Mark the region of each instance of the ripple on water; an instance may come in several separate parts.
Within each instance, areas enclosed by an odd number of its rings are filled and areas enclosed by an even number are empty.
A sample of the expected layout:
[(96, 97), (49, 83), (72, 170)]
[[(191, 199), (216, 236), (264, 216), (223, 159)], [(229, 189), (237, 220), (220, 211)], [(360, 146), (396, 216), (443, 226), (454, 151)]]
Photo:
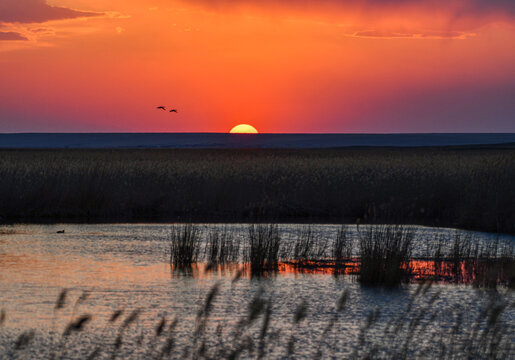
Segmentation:
[[(232, 281), (233, 272), (217, 272), (194, 278), (190, 276), (171, 276), (168, 260), (168, 239), (171, 225), (118, 224), (114, 225), (83, 225), (13, 226), (13, 233), (1, 235), (0, 250), (0, 307), (7, 312), (7, 321), (0, 335), (0, 353), (5, 353), (8, 346), (21, 331), (31, 328), (37, 328), (37, 340), (42, 344), (36, 352), (49, 347), (45, 345), (52, 342), (51, 332), (62, 333), (64, 327), (71, 317), (83, 313), (93, 314), (94, 318), (88, 328), (92, 330), (81, 335), (81, 340), (73, 342), (79, 347), (70, 349), (69, 357), (78, 358), (100, 343), (112, 341), (116, 335), (116, 328), (105, 327), (114, 310), (122, 309), (127, 313), (140, 307), (143, 311), (135, 326), (127, 330), (127, 341), (134, 344), (123, 349), (128, 357), (142, 351), (136, 340), (143, 333), (151, 334), (162, 316), (178, 319), (177, 334), (189, 334), (193, 332), (198, 309), (203, 305), (206, 295), (215, 283), (220, 283), (220, 293), (215, 299), (211, 317), (210, 330), (215, 333), (216, 324), (222, 324), (225, 329), (231, 329), (247, 315), (249, 301), (262, 289), (265, 299), (272, 299), (272, 331), (281, 331), (282, 350), (291, 335), (302, 340), (295, 344), (300, 357), (310, 358), (314, 347), (322, 342), (326, 347), (337, 346), (340, 355), (349, 355), (370, 312), (377, 310), (381, 313), (378, 322), (380, 329), (401, 316), (418, 285), (408, 285), (395, 289), (366, 288), (359, 285), (353, 277), (335, 277), (322, 274), (289, 274), (259, 279), (244, 278), (233, 285)], [(432, 308), (439, 309), (442, 321), (451, 320), (458, 309), (467, 309), (468, 316), (473, 317), (488, 300), (488, 292), (479, 291), (467, 286), (434, 285), (427, 296), (441, 292)], [(423, 248), (439, 234), (453, 234), (454, 230), (421, 228), (417, 228), (415, 249)], [(336, 314), (335, 303), (345, 289), (349, 292), (348, 301), (330, 337), (322, 335), (328, 323)], [(314, 226), (315, 234), (332, 240), (339, 228), (338, 224)], [(58, 293), (64, 288), (70, 289), (67, 307), (55, 314), (53, 309)], [(302, 302), (307, 303), (307, 317), (299, 326), (291, 324), (296, 308)], [(280, 225), (285, 241), (291, 241), (300, 227), (293, 225)], [(246, 237), (246, 224), (228, 225), (236, 237)], [(73, 303), (86, 290), (92, 292), (86, 302), (74, 310)], [(492, 234), (476, 234), (486, 242), (496, 240)], [(512, 310), (504, 315), (513, 328), (515, 318)], [(379, 339), (383, 333), (371, 330), (368, 340)], [(211, 228), (223, 225), (203, 225), (204, 235)], [(190, 338), (184, 337), (177, 340), (179, 345), (185, 345)], [(357, 236), (355, 227), (349, 227), (350, 235)], [(56, 234), (56, 230), (65, 228), (65, 234)], [(509, 236), (505, 241), (514, 241)], [(214, 336), (208, 340), (215, 342)]]

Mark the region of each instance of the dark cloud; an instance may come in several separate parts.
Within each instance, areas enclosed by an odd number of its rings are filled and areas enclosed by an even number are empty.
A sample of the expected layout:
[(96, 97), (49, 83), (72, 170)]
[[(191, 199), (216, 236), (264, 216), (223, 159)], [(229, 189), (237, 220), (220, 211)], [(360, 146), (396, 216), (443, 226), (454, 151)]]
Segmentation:
[(421, 33), (413, 33), (395, 32), (372, 30), (367, 30), (363, 31), (357, 31), (353, 33), (347, 34), (347, 36), (361, 38), (371, 38), (406, 39), (463, 39), (475, 36), (475, 33), (469, 33), (458, 31), (428, 31)]
[(7, 40), (28, 40), (27, 38), (19, 33), (15, 32), (0, 32), (0, 41)]
[(262, 5), (288, 8), (306, 8), (311, 10), (331, 6), (339, 7), (345, 10), (353, 10), (380, 11), (384, 9), (404, 9), (417, 8), (426, 9), (432, 12), (447, 12), (453, 16), (482, 15), (489, 15), (493, 14), (515, 16), (515, 0), (188, 0), (189, 3), (194, 2), (200, 3), (210, 7), (217, 8), (237, 7), (243, 5), (247, 5), (262, 6)]
[(344, 6), (355, 6), (359, 5), (368, 6), (386, 7), (397, 6), (408, 6), (412, 5), (421, 6), (433, 6), (438, 5), (445, 7), (449, 5), (454, 6), (461, 5), (465, 7), (474, 7), (480, 9), (502, 9), (515, 12), (515, 2), (512, 0), (188, 0), (188, 2), (203, 2), (221, 5), (235, 5), (243, 3), (253, 3), (260, 4), (271, 3), (288, 5), (293, 6), (304, 5), (315, 6), (329, 3)]
[(39, 23), (54, 20), (58, 20), (99, 15), (96, 13), (79, 11), (67, 8), (48, 5), (45, 0), (0, 0), (0, 22), (9, 23)]

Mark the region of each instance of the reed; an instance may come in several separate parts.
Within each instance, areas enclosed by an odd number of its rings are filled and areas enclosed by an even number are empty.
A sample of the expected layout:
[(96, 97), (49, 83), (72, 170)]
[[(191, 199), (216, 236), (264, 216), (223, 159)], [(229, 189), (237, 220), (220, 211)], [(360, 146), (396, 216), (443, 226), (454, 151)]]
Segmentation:
[[(479, 238), (456, 231), (452, 237), (446, 237), (442, 235), (438, 235), (435, 240), (433, 245), (434, 249), (432, 255), (428, 258), (434, 263), (434, 275), (436, 280), (442, 280), (458, 283), (468, 283), (478, 287), (495, 288), (499, 285), (513, 286), (513, 279), (515, 276), (515, 269), (513, 265), (515, 261), (515, 254), (513, 245), (510, 241), (502, 242), (498, 238), (485, 244), (480, 244)], [(444, 243), (450, 243), (449, 247), (445, 250)]]
[(177, 225), (172, 227), (170, 235), (170, 262), (173, 267), (179, 269), (185, 269), (189, 268), (198, 261), (200, 250), (201, 242), (198, 229), (197, 225), (187, 224), (185, 225)]
[(0, 222), (134, 222), (143, 221), (250, 222), (332, 222), (339, 221), (383, 224), (396, 223), (451, 227), (493, 232), (515, 233), (515, 188), (512, 183), (515, 176), (514, 149), (484, 148), (355, 149), (304, 149), (288, 150), (274, 149), (216, 150), (212, 149), (70, 150), (0, 150)]
[(364, 230), (360, 228), (359, 233), (360, 261), (361, 259), (359, 281), (364, 284), (394, 286), (398, 285), (403, 281), (408, 279), (409, 271), (408, 265), (412, 249), (413, 230), (399, 225), (381, 225), (379, 226), (370, 226)]
[(295, 244), (293, 250), (293, 260), (297, 261), (302, 262), (313, 260), (318, 260), (326, 258), (327, 254), (327, 250), (329, 246), (328, 239), (317, 237), (311, 225), (307, 225), (300, 228), (295, 239)]
[(345, 262), (351, 260), (352, 256), (353, 243), (352, 239), (348, 234), (346, 228), (342, 225), (337, 234), (335, 239), (333, 243), (332, 252), (332, 258), (335, 262), (336, 269), (341, 269)]
[(250, 265), (251, 274), (256, 275), (260, 275), (268, 271), (273, 271), (277, 270), (279, 261), (279, 254), (281, 243), (281, 237), (279, 233), (278, 226), (273, 224), (267, 225), (249, 225), (248, 232), (248, 237), (249, 241), (246, 250), (245, 259)]
[[(141, 336), (135, 331), (128, 330), (142, 315), (141, 309), (132, 310), (113, 332), (101, 332), (102, 343), (90, 350), (90, 344), (86, 338), (75, 337), (73, 342), (66, 340), (75, 334), (92, 331), (86, 324), (95, 319), (87, 314), (69, 323), (60, 337), (55, 349), (42, 348), (35, 330), (26, 330), (14, 337), (10, 346), (0, 348), (0, 357), (12, 358), (105, 359), (128, 358), (171, 359), (254, 359), (307, 358), (320, 359), (337, 356), (352, 359), (509, 359), (515, 356), (513, 341), (512, 297), (505, 293), (484, 291), (478, 292), (477, 302), (482, 304), (472, 312), (468, 307), (455, 308), (450, 312), (439, 307), (440, 293), (432, 288), (431, 283), (420, 284), (405, 304), (386, 319), (380, 309), (369, 309), (368, 314), (357, 324), (359, 331), (344, 326), (348, 302), (353, 300), (348, 290), (344, 290), (329, 313), (326, 323), (317, 331), (308, 331), (311, 319), (320, 315), (310, 311), (310, 303), (301, 300), (292, 310), (291, 319), (277, 318), (274, 313), (274, 302), (282, 301), (260, 289), (244, 304), (239, 304), (247, 309), (237, 322), (228, 322), (223, 318), (213, 315), (214, 309), (224, 303), (216, 300), (221, 296), (218, 282), (208, 292), (199, 308), (193, 329), (191, 333), (180, 326), (181, 317), (168, 321), (163, 317), (156, 319), (154, 327)], [(107, 323), (112, 325), (122, 314), (117, 310)], [(349, 340), (342, 348), (341, 337)]]
[(450, 253), (446, 259), (451, 262), (455, 280), (457, 281), (461, 280), (460, 275), (462, 274), (461, 267), (465, 260), (470, 260), (472, 253), (472, 237), (469, 233), (464, 237), (459, 231), (455, 231), (454, 237)]
[(208, 235), (204, 250), (205, 258), (208, 264), (215, 265), (233, 263), (237, 263), (240, 256), (240, 241), (234, 237), (234, 236), (225, 226), (221, 229), (212, 230)]

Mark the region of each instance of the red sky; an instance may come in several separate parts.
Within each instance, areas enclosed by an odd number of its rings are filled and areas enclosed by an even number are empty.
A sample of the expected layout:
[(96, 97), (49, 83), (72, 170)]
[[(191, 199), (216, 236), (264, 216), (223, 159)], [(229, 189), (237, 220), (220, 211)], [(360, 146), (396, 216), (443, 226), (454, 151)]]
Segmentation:
[[(239, 123), (250, 123), (262, 132), (515, 132), (515, 1), (503, 0), (136, 0), (0, 0), (0, 132), (226, 132)], [(176, 114), (156, 110), (158, 105), (173, 106), (180, 111)]]

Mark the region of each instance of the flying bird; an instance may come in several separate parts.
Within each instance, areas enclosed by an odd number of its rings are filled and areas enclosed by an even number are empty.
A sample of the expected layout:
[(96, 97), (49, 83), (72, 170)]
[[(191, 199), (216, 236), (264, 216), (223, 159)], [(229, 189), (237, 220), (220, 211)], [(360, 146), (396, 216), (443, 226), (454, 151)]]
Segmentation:
[(168, 112), (173, 112), (177, 113), (178, 111), (176, 109), (172, 109)]
[(167, 109), (163, 106), (158, 106), (157, 109), (165, 110)]

